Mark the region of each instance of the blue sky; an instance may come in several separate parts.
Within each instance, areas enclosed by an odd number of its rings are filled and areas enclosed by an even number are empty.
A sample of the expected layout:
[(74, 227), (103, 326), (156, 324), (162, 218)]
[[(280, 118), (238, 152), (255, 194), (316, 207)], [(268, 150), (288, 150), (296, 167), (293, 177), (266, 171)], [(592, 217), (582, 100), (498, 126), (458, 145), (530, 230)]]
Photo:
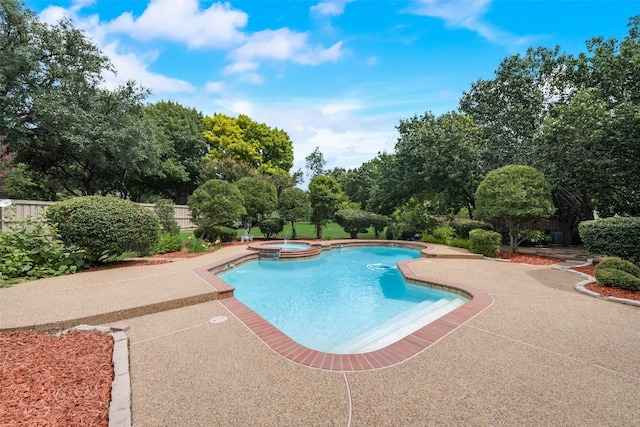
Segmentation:
[(188, 0), (82, 0), (68, 1), (25, 0), (28, 7), (38, 13), (43, 21), (53, 23), (66, 16), (89, 34), (117, 68), (118, 76), (107, 76), (107, 84), (113, 88), (122, 80), (133, 79), (154, 92), (148, 101), (173, 100), (208, 115), (223, 113), (233, 116), (246, 113), (251, 119), (285, 130), (294, 142), (295, 170), (304, 167), (304, 158), (318, 146), (329, 167), (356, 168), (382, 151), (393, 152), (399, 120), (429, 111), (437, 116), (457, 109), (460, 97), (478, 78), (491, 79), (502, 58), (525, 51), (529, 47), (559, 45), (565, 53), (586, 52), (585, 41), (596, 36), (621, 39), (627, 34), (628, 18), (640, 14), (640, 1), (543, 1), (459, 0), (375, 1), (371, 0), (285, 1), (258, 0), (221, 2)]

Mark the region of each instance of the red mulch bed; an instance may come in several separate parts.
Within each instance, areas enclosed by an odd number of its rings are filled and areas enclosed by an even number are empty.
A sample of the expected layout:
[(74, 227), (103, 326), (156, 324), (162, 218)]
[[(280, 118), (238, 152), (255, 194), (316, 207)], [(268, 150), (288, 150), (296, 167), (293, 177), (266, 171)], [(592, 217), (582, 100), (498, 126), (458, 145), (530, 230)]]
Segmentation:
[(95, 332), (75, 332), (58, 337), (50, 333), (30, 331), (0, 333), (0, 426), (108, 426), (108, 407), (111, 398), (113, 340), (111, 336)]
[(558, 259), (549, 257), (542, 256), (531, 254), (522, 253), (514, 252), (502, 251), (498, 254), (500, 259), (507, 259), (512, 262), (529, 264), (534, 265), (552, 265), (558, 263)]

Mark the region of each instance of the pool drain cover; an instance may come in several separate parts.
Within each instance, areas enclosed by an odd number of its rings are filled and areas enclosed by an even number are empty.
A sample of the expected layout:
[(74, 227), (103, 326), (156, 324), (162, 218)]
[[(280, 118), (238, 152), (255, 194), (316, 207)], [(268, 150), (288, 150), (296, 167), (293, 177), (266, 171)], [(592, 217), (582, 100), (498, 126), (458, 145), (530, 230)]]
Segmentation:
[(211, 323), (221, 323), (229, 319), (225, 316), (217, 316), (212, 318), (208, 321)]

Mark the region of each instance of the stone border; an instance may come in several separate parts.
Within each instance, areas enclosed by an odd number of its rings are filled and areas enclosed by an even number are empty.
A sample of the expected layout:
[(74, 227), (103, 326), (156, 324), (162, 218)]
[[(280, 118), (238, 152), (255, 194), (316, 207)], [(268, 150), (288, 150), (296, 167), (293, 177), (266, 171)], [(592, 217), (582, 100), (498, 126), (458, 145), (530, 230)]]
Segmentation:
[(61, 333), (76, 332), (88, 332), (96, 330), (102, 333), (111, 335), (114, 341), (112, 359), (114, 375), (114, 379), (112, 383), (111, 396), (108, 412), (109, 427), (132, 427), (132, 422), (131, 401), (132, 398), (130, 376), (128, 337), (124, 332), (130, 328), (125, 325), (97, 326), (84, 325), (78, 325)]
[(575, 284), (574, 289), (578, 292), (588, 296), (614, 302), (633, 306), (640, 307), (640, 301), (623, 298), (604, 296), (597, 292), (589, 290), (584, 286), (590, 283), (596, 282), (595, 278), (587, 274), (572, 269), (572, 267), (581, 267), (593, 265), (593, 260), (589, 259), (584, 263), (570, 267), (560, 266), (553, 266), (552, 268), (581, 276), (584, 280), (581, 281)]

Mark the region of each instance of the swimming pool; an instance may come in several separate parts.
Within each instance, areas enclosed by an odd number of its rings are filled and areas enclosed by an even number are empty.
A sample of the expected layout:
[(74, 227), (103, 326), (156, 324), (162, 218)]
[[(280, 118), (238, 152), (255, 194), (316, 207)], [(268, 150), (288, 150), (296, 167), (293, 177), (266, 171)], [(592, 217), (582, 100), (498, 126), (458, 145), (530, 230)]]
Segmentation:
[(396, 266), (397, 262), (418, 258), (421, 254), (416, 250), (394, 247), (373, 246), (334, 249), (316, 258), (298, 261), (256, 261), (247, 263), (218, 276), (235, 288), (235, 297), (299, 344), (314, 350), (338, 354), (351, 354), (372, 351), (385, 347), (466, 303), (468, 299), (459, 295), (423, 286), (406, 283)]

